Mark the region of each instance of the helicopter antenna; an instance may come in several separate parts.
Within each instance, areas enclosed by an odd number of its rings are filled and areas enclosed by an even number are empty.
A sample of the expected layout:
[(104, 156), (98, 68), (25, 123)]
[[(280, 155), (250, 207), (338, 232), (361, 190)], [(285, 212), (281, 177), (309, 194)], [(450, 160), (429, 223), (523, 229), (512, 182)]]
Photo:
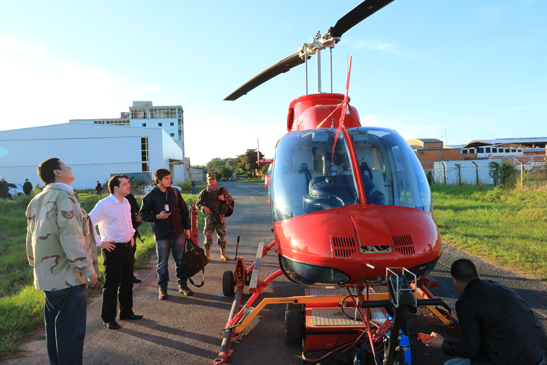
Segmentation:
[(260, 157), (259, 146), (259, 138), (257, 138), (257, 161), (260, 161)]
[(304, 57), (305, 67), (305, 95), (308, 95), (308, 65), (307, 63), (308, 57)]
[(332, 63), (332, 50), (334, 47), (332, 44), (330, 47), (329, 45), (330, 55), (330, 88), (330, 92), (333, 93), (333, 80)]
[(343, 102), (341, 105), (342, 109), (341, 111), (339, 123), (333, 144), (332, 157), (334, 162), (334, 154), (337, 141), (341, 132), (343, 128), (345, 129), (344, 123), (348, 106), (349, 94), (349, 85), (351, 70), (352, 57), (350, 57), (349, 60), (349, 66), (348, 70), (347, 77), (346, 89)]

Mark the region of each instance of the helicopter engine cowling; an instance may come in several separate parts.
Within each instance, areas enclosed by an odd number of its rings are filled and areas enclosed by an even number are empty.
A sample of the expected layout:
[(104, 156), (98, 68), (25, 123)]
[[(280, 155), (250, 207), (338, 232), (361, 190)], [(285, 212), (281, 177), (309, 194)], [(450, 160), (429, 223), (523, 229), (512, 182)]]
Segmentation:
[(285, 275), (291, 280), (301, 284), (321, 286), (337, 285), (342, 286), (357, 286), (363, 283), (370, 285), (382, 284), (385, 280), (386, 267), (405, 267), (420, 277), (427, 275), (434, 267), (441, 254), (441, 245), (439, 233), (430, 213), (409, 208), (382, 206), (364, 208), (358, 205), (312, 213), (275, 223), (275, 233), (280, 265)]

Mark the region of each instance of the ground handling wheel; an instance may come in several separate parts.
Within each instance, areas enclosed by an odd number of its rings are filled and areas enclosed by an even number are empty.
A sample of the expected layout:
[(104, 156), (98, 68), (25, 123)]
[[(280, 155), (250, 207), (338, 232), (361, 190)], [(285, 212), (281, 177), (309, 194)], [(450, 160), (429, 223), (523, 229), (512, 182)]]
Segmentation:
[(231, 297), (235, 294), (234, 289), (235, 285), (234, 274), (232, 271), (225, 271), (223, 274), (222, 283), (222, 287), (224, 296), (229, 297)]
[(287, 344), (302, 344), (303, 328), (303, 321), (302, 310), (297, 308), (286, 309), (285, 316), (285, 338)]

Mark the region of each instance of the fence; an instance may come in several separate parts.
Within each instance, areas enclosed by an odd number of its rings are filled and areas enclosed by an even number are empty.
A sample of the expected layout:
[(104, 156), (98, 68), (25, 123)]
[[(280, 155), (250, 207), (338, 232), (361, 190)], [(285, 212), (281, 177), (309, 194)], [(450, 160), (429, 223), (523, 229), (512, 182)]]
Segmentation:
[(490, 162), (500, 162), (503, 160), (497, 159), (491, 160), (478, 160), (474, 161), (468, 160), (434, 162), (433, 175), (434, 183), (441, 184), (455, 185), (460, 184), (488, 184), (493, 185), (494, 183), (493, 179), (489, 176), (489, 166)]

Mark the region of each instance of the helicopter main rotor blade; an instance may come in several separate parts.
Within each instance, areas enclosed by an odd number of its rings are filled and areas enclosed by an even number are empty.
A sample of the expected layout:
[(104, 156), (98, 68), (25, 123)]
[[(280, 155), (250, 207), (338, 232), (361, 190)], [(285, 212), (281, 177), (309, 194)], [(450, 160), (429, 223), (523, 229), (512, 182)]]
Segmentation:
[(260, 73), (251, 79), (236, 90), (231, 94), (223, 100), (230, 101), (235, 100), (274, 77), (282, 73), (288, 72), (292, 68), (301, 64), (305, 62), (299, 55), (299, 50), (288, 57), (278, 62)]
[(346, 32), (359, 23), (382, 8), (390, 3), (395, 0), (365, 0), (337, 21), (335, 25), (329, 29), (329, 32), (332, 37), (340, 37)]
[[(305, 62), (303, 58), (299, 56), (302, 52), (298, 51), (268, 68), (251, 79), (225, 98), (226, 101), (233, 101), (246, 94), (250, 91), (274, 77), (291, 69)], [(354, 26), (394, 0), (365, 0), (337, 21), (335, 25), (329, 29), (328, 33), (331, 38), (340, 38), (346, 32)]]

